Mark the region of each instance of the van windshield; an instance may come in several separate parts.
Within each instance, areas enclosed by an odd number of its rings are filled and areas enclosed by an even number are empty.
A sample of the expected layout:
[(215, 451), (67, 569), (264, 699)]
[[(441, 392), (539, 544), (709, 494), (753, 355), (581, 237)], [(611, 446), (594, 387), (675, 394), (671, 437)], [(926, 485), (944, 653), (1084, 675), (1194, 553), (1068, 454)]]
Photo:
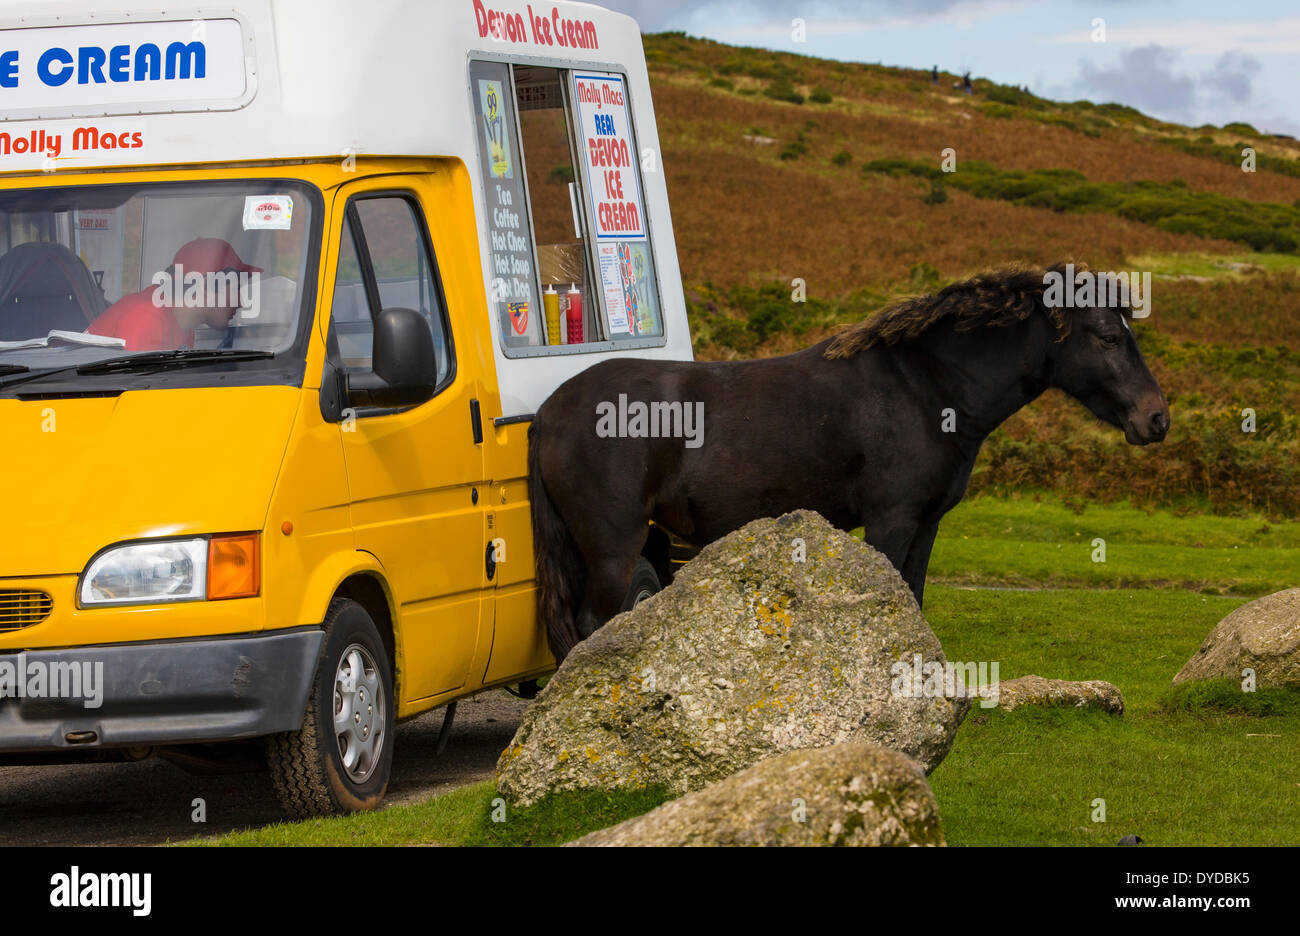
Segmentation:
[(0, 192), (0, 374), (77, 367), (113, 358), (190, 349), (224, 353), (176, 355), (194, 363), (259, 360), (291, 349), (300, 333), (304, 288), (313, 267), (313, 194), (303, 183), (249, 180), (35, 188)]

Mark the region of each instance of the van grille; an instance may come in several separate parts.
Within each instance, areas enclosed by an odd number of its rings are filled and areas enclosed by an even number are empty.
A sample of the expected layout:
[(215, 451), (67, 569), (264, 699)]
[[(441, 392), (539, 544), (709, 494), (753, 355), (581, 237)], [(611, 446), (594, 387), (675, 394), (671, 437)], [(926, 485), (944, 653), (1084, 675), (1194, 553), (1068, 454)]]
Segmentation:
[(51, 596), (42, 591), (32, 590), (0, 590), (0, 632), (14, 630), (40, 623), (51, 613), (53, 602)]

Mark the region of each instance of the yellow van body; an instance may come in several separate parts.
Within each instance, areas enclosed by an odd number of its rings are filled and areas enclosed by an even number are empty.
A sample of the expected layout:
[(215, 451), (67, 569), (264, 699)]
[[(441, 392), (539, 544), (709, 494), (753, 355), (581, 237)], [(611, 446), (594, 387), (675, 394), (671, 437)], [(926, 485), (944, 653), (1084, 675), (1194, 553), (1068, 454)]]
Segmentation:
[[(393, 723), (489, 687), (528, 683), (556, 665), (537, 620), (526, 445), (531, 414), (559, 383), (596, 362), (626, 355), (688, 361), (691, 348), (643, 49), (634, 20), (591, 5), (561, 0), (533, 9), (514, 0), (355, 4), (348, 0), (252, 0), (199, 14), (152, 9), (106, 16), (89, 0), (0, 0), (0, 478), (7, 496), (0, 536), (0, 764), (263, 739), (282, 803), (297, 815), (374, 807), (386, 789)], [(260, 272), (254, 261), (294, 289), (292, 345), (236, 347), (233, 306), (219, 324), (191, 325), (188, 342), (139, 345), (100, 324), (125, 302), (147, 307), (144, 287), (204, 239), (233, 259), (206, 272)], [(381, 203), (408, 207), (415, 237), (382, 245), (412, 257), (410, 268), (367, 247), (362, 212)], [(102, 589), (94, 570), (113, 567), (119, 583), (139, 574), (181, 583), (179, 593)], [(343, 321), (372, 328), (373, 350), (340, 352)], [(437, 367), (437, 380), (387, 381), (413, 359)], [(652, 531), (646, 553), (657, 571), (669, 568), (669, 537)], [(302, 247), (287, 274), (278, 237), (292, 229)], [(419, 312), (379, 295), (419, 287)], [(219, 222), (261, 260), (216, 237)], [(38, 269), (55, 273), (55, 287), (33, 288)], [(392, 348), (418, 337), (405, 359)]]
[[(5, 439), (4, 473), (11, 496), (0, 546), (0, 592), (50, 595), (53, 607), (38, 623), (17, 627), (34, 613), (0, 597), (0, 650), (52, 650), (112, 644), (139, 644), (239, 636), (241, 641), (319, 627), (331, 600), (341, 592), (353, 595), (390, 629), (396, 672), (396, 716), (410, 716), (482, 687), (522, 681), (552, 669), (554, 662), (534, 618), (526, 469), (527, 423), (487, 424), (482, 445), (474, 445), (468, 400), (477, 398), (484, 413), (501, 412), (484, 291), (473, 240), (459, 235), (477, 224), (465, 167), (438, 160), (360, 159), (345, 172), (337, 161), (242, 169), (131, 172), (132, 181), (295, 178), (318, 188), (327, 208), (316, 292), (319, 315), (310, 335), (304, 385), (166, 389), (89, 399), (0, 399), (0, 436)], [(441, 222), (428, 228), (440, 265), (457, 358), (454, 385), (424, 406), (343, 426), (323, 421), (319, 400), (327, 323), (346, 198), (368, 188), (408, 191)], [(125, 541), (246, 531), (260, 534), (262, 595), (242, 599), (86, 609), (78, 607), (77, 586), (88, 555)], [(50, 744), (95, 725), (105, 744), (136, 742), (135, 732), (119, 735), (94, 710), (41, 727)], [(491, 582), (486, 577), (484, 555), (495, 538), (509, 544)], [(213, 718), (215, 698), (193, 700), (221, 738), (239, 735)], [(175, 709), (181, 740), (200, 740), (208, 733), (187, 722), (195, 715)], [(257, 674), (239, 670), (220, 674), (231, 686), (257, 683)], [(103, 184), (103, 175), (60, 177), (60, 185)], [(30, 178), (0, 180), (0, 190), (49, 182)], [(252, 721), (246, 733), (261, 734), (269, 722)], [(247, 698), (229, 698), (249, 718)], [(156, 445), (139, 444), (166, 426)]]

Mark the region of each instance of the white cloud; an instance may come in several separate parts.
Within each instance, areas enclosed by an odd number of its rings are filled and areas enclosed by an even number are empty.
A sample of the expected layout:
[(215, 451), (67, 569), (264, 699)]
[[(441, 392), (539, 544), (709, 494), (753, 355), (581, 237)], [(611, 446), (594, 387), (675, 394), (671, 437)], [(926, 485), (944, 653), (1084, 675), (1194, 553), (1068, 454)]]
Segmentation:
[[(1189, 55), (1217, 55), (1236, 50), (1257, 54), (1280, 53), (1300, 53), (1300, 17), (1269, 22), (1243, 22), (1229, 23), (1198, 21), (1188, 21), (1137, 26), (1111, 26), (1108, 21), (1105, 44), (1116, 43), (1173, 47)], [(1049, 42), (1071, 44), (1092, 43), (1090, 27), (1048, 37)]]
[(792, 20), (797, 17), (805, 20), (807, 35), (830, 35), (861, 31), (916, 27), (940, 22), (966, 29), (982, 20), (1025, 6), (1028, 0), (891, 0), (871, 5), (863, 16), (865, 4), (851, 0), (815, 0), (811, 3), (793, 4), (788, 0), (674, 0), (596, 0), (600, 5), (634, 16), (643, 30), (650, 32), (668, 29), (691, 29), (693, 25), (708, 26), (708, 35), (723, 41), (736, 38), (771, 37), (788, 39)]
[(1081, 61), (1078, 84), (1104, 101), (1120, 101), (1150, 113), (1187, 119), (1195, 102), (1196, 82), (1192, 77), (1174, 71), (1178, 56), (1176, 52), (1155, 45), (1126, 50), (1112, 66), (1102, 67), (1087, 60)]
[(1099, 65), (1087, 59), (1080, 60), (1077, 78), (1067, 86), (1055, 86), (1050, 90), (1054, 97), (1076, 96), (1081, 89), (1100, 102), (1116, 101), (1134, 106), (1154, 116), (1195, 126), (1207, 122), (1222, 123), (1228, 120), (1247, 120), (1266, 132), (1293, 132), (1294, 123), (1288, 119), (1265, 119), (1257, 115), (1275, 107), (1271, 100), (1261, 98), (1259, 92), (1272, 90), (1267, 82), (1258, 81), (1264, 70), (1257, 59), (1240, 51), (1224, 52), (1209, 68), (1202, 63), (1189, 69), (1181, 51), (1154, 45), (1125, 49), (1107, 65)]

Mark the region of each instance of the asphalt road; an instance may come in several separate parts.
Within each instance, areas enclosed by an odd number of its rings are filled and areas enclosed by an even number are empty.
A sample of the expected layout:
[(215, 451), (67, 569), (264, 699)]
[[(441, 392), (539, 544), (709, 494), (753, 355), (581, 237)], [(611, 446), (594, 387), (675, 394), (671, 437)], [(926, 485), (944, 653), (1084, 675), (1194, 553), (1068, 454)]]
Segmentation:
[[(284, 819), (265, 771), (201, 777), (157, 757), (134, 763), (0, 768), (0, 845), (57, 845), (160, 844), (269, 824)], [(499, 689), (461, 700), (447, 748), (441, 756), (434, 754), (444, 711), (429, 712), (398, 727), (392, 777), (384, 807), (417, 802), (459, 786), (491, 778), (499, 754), (510, 741), (528, 704)], [(205, 800), (206, 823), (195, 823), (192, 817), (196, 797)]]

